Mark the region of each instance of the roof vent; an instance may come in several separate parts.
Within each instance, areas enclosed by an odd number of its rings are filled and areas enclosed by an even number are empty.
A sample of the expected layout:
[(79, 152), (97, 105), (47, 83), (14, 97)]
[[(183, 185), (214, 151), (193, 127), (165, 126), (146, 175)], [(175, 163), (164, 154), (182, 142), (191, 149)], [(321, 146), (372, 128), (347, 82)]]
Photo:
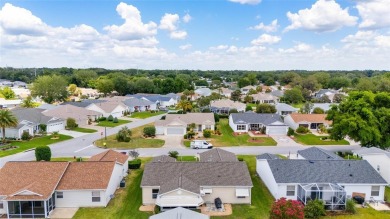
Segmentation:
[(310, 161), (308, 162), (313, 164), (315, 162), (311, 160), (308, 160)]
[(350, 177), (353, 177), (353, 174), (349, 174)]

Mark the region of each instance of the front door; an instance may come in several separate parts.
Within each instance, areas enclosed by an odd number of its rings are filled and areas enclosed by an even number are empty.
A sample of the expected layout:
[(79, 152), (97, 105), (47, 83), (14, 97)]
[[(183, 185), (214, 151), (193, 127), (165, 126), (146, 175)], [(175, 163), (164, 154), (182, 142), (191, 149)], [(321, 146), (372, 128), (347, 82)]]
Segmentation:
[(202, 125), (198, 125), (198, 131), (202, 131)]

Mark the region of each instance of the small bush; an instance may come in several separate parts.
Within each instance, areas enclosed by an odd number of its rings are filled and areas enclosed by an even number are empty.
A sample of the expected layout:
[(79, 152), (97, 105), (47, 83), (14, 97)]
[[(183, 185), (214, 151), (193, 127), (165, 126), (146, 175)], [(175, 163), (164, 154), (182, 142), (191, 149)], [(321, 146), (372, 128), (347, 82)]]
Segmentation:
[(108, 121), (113, 121), (113, 119), (114, 119), (112, 115), (109, 115), (107, 118)]
[(283, 197), (275, 201), (272, 206), (271, 209), (270, 215), (270, 219), (303, 219), (304, 217), (304, 207), (302, 203), (298, 201), (294, 200), (287, 200), (287, 199)]
[(104, 117), (101, 117), (100, 116), (99, 121), (104, 121), (108, 118)]
[(66, 121), (66, 125), (68, 129), (73, 129), (79, 126), (77, 124), (75, 120), (76, 119), (71, 118), (68, 118)]
[(323, 108), (318, 107), (314, 108), (312, 113), (315, 114), (323, 114), (326, 112), (322, 109)]
[(210, 113), (212, 111), (208, 108), (206, 108), (201, 111), (204, 113)]
[(134, 159), (136, 160), (128, 161), (128, 168), (131, 169), (139, 169), (141, 165), (141, 160), (139, 159)]
[(212, 137), (211, 136), (211, 130), (206, 129), (204, 130), (203, 131), (203, 137), (208, 138)]
[(288, 130), (287, 135), (290, 136), (294, 135), (294, 130), (293, 129), (289, 127)]
[(303, 126), (299, 126), (296, 130), (297, 133), (305, 134), (309, 132), (308, 128), (307, 128)]
[(51, 159), (51, 151), (50, 147), (46, 146), (39, 146), (35, 148), (35, 153), (36, 161), (50, 161)]
[(266, 127), (264, 125), (260, 130), (261, 134), (266, 134)]
[(244, 161), (244, 159), (240, 157), (239, 156), (238, 161)]
[(154, 137), (156, 134), (156, 128), (153, 126), (147, 126), (149, 127), (145, 127), (143, 130), (143, 132), (144, 136), (149, 137)]
[(47, 128), (47, 125), (45, 124), (39, 124), (39, 127), (40, 131), (45, 132), (46, 132)]
[(220, 118), (220, 116), (218, 114), (214, 113), (214, 118), (215, 122), (219, 122)]
[(119, 122), (117, 117), (116, 116), (113, 120), (113, 123), (118, 123)]
[(169, 151), (168, 154), (169, 156), (177, 159), (177, 158), (179, 154), (179, 152), (175, 151)]
[(356, 207), (354, 200), (350, 199), (349, 198), (346, 202), (346, 212), (353, 214), (355, 214), (357, 212)]
[(195, 136), (195, 132), (191, 131), (187, 132), (187, 135), (189, 139), (193, 138)]
[(121, 129), (118, 133), (117, 132), (116, 139), (119, 142), (128, 142), (132, 139), (130, 138), (132, 134), (132, 133), (130, 129), (129, 130), (126, 126), (122, 128)]
[(308, 202), (304, 209), (305, 217), (305, 218), (316, 219), (320, 218), (322, 216), (326, 215), (325, 209), (323, 201), (317, 199)]
[(77, 157), (76, 160), (76, 162), (82, 162), (83, 161), (82, 157)]
[(229, 111), (229, 115), (232, 113), (238, 113), (237, 109), (232, 109)]
[(26, 141), (30, 139), (31, 137), (28, 131), (24, 131), (22, 134), (21, 139)]
[(247, 105), (245, 109), (246, 112), (251, 111), (253, 110), (252, 106)]
[(183, 138), (186, 139), (188, 138), (188, 135), (186, 134), (184, 134)]
[(220, 119), (225, 119), (229, 118), (229, 115), (225, 114), (222, 114), (220, 115), (219, 116)]
[(166, 119), (166, 115), (162, 116), (160, 120), (165, 120)]

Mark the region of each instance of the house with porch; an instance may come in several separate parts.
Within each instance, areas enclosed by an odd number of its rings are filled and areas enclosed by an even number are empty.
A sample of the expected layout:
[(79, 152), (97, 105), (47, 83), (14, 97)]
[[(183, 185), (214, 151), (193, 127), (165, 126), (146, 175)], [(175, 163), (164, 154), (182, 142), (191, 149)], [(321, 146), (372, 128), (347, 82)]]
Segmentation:
[(278, 102), (279, 102), (279, 97), (273, 96), (272, 94), (268, 93), (259, 93), (255, 94), (252, 94), (251, 97), (253, 97), (253, 102), (256, 103), (265, 103), (274, 104)]
[(229, 117), (229, 126), (232, 128), (233, 132), (239, 132), (260, 131), (265, 126), (265, 134), (270, 135), (286, 135), (288, 130), (288, 126), (284, 123), (280, 115), (276, 114), (261, 114), (250, 112), (244, 113), (231, 113)]
[(214, 203), (216, 198), (220, 198), (222, 203), (239, 204), (251, 204), (251, 189), (253, 186), (246, 163), (237, 161), (207, 162), (186, 162), (172, 161), (165, 159), (151, 162), (146, 164), (141, 184), (142, 194), (142, 205), (158, 205), (162, 211), (180, 207), (191, 209), (197, 209), (202, 205), (208, 203)]
[(280, 115), (285, 116), (292, 113), (296, 113), (300, 110), (299, 109), (292, 107), (292, 106), (285, 103), (277, 103), (276, 102), (275, 107), (277, 111), (276, 113)]
[(258, 174), (276, 200), (283, 197), (288, 199), (297, 200), (306, 205), (310, 200), (319, 199), (324, 201), (326, 210), (334, 210), (345, 209), (346, 200), (358, 195), (368, 200), (384, 201), (385, 186), (388, 184), (379, 174), (367, 161), (361, 160), (316, 160), (294, 159), (280, 159), (276, 158), (268, 159), (267, 156), (257, 156), (256, 169)]
[(315, 130), (319, 129), (320, 125), (324, 125), (327, 129), (331, 124), (331, 121), (327, 120), (326, 119), (327, 114), (303, 114), (294, 113), (287, 115), (284, 119), (285, 124), (286, 124), (290, 127), (295, 130), (299, 127), (302, 126), (307, 128), (311, 130)]
[(193, 131), (197, 132), (201, 132), (205, 129), (214, 130), (215, 125), (214, 114), (212, 113), (188, 113), (186, 114), (167, 114), (164, 120), (158, 120), (155, 122), (156, 132), (157, 135), (184, 135), (187, 131), (187, 127), (189, 127), (193, 124), (195, 124)]
[(61, 105), (42, 111), (44, 115), (63, 119), (64, 120), (71, 118), (75, 119), (77, 124), (81, 126), (86, 125), (87, 125), (92, 121), (94, 121), (100, 117), (104, 115), (100, 112), (90, 110), (80, 107), (75, 106), (70, 104), (65, 104), (67, 105)]
[(220, 99), (222, 100), (218, 100), (212, 101), (210, 103), (210, 111), (214, 113), (221, 114), (229, 114), (229, 111), (233, 109), (235, 109), (239, 112), (245, 112), (246, 106), (247, 105), (238, 101), (233, 101), (229, 99)]
[(146, 99), (140, 98), (140, 99), (132, 97), (125, 100), (123, 102), (129, 109), (130, 112), (139, 112), (153, 110), (157, 110), (157, 104)]

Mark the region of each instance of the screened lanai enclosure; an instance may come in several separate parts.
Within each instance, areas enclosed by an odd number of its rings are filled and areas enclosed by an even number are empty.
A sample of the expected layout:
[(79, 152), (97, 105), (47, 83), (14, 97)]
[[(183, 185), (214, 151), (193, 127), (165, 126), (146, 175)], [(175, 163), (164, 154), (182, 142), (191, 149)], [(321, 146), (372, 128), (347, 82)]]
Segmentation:
[(297, 197), (305, 206), (309, 201), (317, 199), (323, 201), (326, 209), (329, 210), (344, 210), (346, 203), (346, 193), (343, 187), (336, 184), (330, 183), (312, 183), (308, 184), (298, 184), (298, 190)]
[(50, 199), (43, 201), (31, 201), (27, 200), (23, 201), (8, 201), (8, 212), (9, 218), (47, 218), (51, 210), (52, 211), (55, 207), (55, 201), (54, 194)]

